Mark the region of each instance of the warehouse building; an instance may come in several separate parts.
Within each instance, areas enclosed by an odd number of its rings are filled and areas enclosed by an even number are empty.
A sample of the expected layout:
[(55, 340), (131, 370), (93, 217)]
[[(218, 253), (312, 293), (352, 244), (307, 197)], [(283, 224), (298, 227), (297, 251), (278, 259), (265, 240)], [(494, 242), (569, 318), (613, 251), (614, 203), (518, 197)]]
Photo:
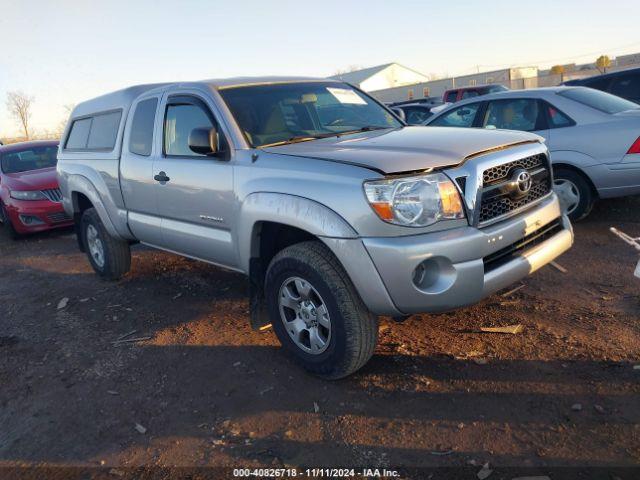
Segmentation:
[(431, 96), (441, 97), (447, 89), (460, 87), (499, 83), (512, 89), (523, 88), (530, 88), (527, 79), (536, 78), (538, 73), (537, 67), (518, 67), (498, 70), (424, 82), (392, 88), (380, 89), (367, 92), (382, 102), (395, 102), (423, 98)]
[(409, 68), (397, 63), (389, 63), (364, 69), (337, 74), (328, 78), (344, 81), (368, 92), (385, 89), (393, 88), (428, 81), (429, 77)]

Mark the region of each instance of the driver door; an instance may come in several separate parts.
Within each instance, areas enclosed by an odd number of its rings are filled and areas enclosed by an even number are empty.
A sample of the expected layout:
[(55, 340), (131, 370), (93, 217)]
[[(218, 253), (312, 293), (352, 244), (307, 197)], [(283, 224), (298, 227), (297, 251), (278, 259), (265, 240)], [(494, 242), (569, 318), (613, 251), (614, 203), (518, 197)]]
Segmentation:
[[(163, 106), (162, 143), (162, 153), (154, 163), (153, 170), (156, 187), (156, 197), (162, 232), (162, 248), (231, 268), (237, 267), (237, 257), (232, 241), (232, 219), (236, 216), (233, 186), (233, 167), (227, 140), (210, 106), (205, 99), (194, 93), (182, 91), (169, 93)], [(219, 152), (216, 156), (207, 156), (193, 152), (189, 147), (189, 135), (194, 128), (216, 128), (220, 139)]]

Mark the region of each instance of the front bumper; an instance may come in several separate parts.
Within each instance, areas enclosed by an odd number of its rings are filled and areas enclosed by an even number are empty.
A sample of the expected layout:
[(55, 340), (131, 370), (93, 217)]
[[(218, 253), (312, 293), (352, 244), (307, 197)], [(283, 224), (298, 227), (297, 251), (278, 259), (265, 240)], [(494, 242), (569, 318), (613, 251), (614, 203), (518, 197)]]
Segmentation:
[[(557, 198), (554, 193), (534, 207), (519, 215), (486, 228), (479, 229), (468, 226), (445, 231), (412, 236), (381, 238), (363, 238), (362, 242), (378, 275), (374, 278), (371, 271), (367, 271), (368, 279), (363, 278), (363, 269), (346, 268), (365, 303), (374, 313), (381, 314), (433, 312), (445, 311), (475, 303), (494, 292), (510, 285), (545, 265), (570, 248), (573, 242), (573, 231), (567, 218), (562, 216)], [(371, 296), (378, 278), (384, 286), (386, 295)], [(496, 263), (492, 259), (506, 250), (511, 252)], [(523, 238), (533, 238), (537, 240), (521, 246)], [(425, 268), (417, 274), (415, 269), (421, 264)], [(344, 259), (343, 264), (355, 261), (352, 257)], [(535, 236), (542, 231), (548, 231), (545, 235)], [(385, 301), (385, 296), (392, 304)]]
[(67, 226), (73, 225), (73, 219), (66, 214), (61, 203), (57, 203), (46, 200), (30, 201), (23, 201), (11, 199), (11, 202), (5, 206), (9, 219), (17, 233), (22, 234), (34, 233)]

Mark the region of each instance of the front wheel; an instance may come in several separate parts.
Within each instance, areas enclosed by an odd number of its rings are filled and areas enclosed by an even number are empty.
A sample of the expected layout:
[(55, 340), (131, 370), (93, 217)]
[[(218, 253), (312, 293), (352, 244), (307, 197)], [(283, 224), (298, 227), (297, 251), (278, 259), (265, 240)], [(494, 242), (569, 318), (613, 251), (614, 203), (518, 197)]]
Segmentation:
[(111, 237), (104, 226), (98, 214), (94, 208), (90, 208), (85, 211), (81, 218), (81, 234), (84, 247), (94, 271), (104, 278), (110, 280), (116, 280), (120, 278), (129, 271), (131, 262), (130, 246), (127, 242)]
[(282, 345), (308, 371), (327, 379), (337, 379), (345, 377), (361, 368), (372, 356), (377, 343), (378, 327), (377, 317), (368, 311), (340, 263), (326, 246), (319, 242), (304, 242), (285, 248), (274, 257), (267, 270), (265, 286), (266, 299), (273, 328)]
[(563, 213), (567, 214), (572, 221), (577, 221), (586, 217), (590, 212), (593, 206), (594, 200), (594, 196), (591, 187), (585, 177), (576, 171), (560, 168), (554, 171), (554, 191), (558, 196)]

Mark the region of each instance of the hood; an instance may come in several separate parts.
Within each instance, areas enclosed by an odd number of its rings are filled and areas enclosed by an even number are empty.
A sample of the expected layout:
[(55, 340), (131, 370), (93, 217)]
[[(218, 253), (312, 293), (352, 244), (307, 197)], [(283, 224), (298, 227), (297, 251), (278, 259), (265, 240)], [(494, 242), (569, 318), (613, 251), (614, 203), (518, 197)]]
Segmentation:
[(2, 182), (6, 184), (11, 190), (42, 190), (58, 188), (58, 183), (56, 167), (47, 168), (22, 172), (7, 174), (3, 174)]
[(542, 137), (524, 132), (462, 128), (414, 126), (391, 130), (367, 132), (339, 137), (334, 137), (274, 147), (265, 147), (264, 151), (276, 154), (307, 157), (356, 165), (371, 169), (385, 174), (417, 171), (458, 165), (468, 157), (485, 151), (525, 142), (542, 141)]

